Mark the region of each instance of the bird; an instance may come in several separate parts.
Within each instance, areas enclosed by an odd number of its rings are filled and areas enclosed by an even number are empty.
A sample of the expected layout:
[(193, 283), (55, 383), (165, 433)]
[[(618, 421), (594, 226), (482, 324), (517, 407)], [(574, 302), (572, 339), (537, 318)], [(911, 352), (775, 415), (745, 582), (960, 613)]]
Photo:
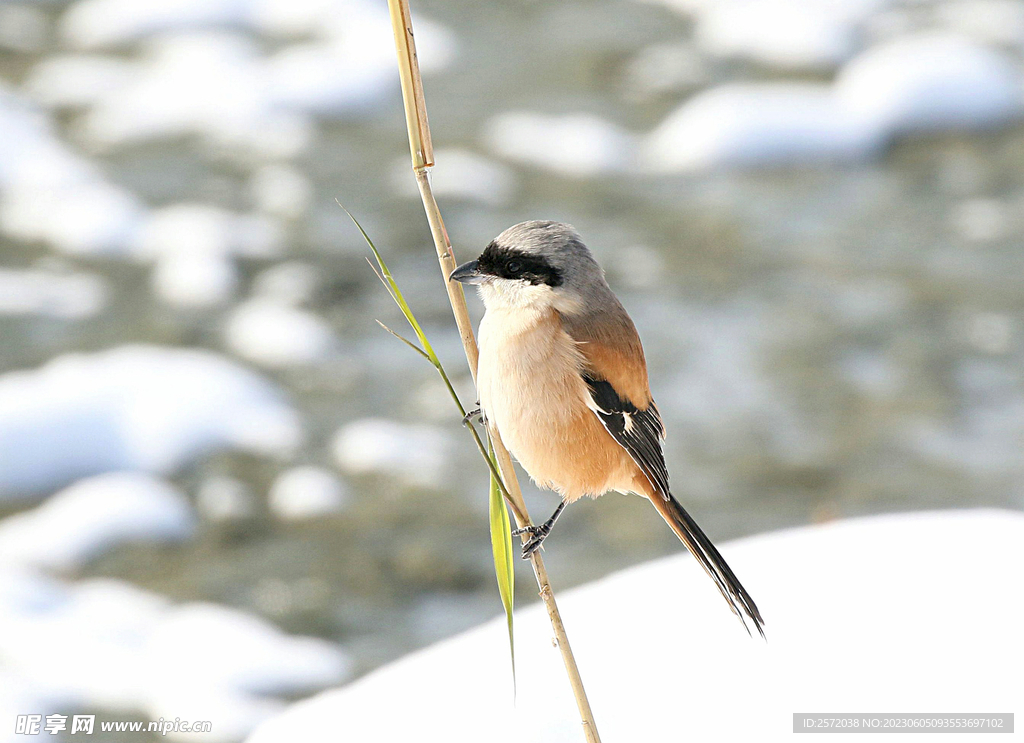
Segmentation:
[(476, 286), (485, 307), (478, 331), (479, 355), (476, 383), (480, 417), (496, 429), (510, 452), (539, 487), (557, 492), (562, 498), (551, 518), (539, 525), (526, 525), (512, 533), (529, 535), (521, 555), (528, 559), (544, 542), (565, 506), (585, 496), (597, 497), (612, 490), (646, 497), (716, 585), (749, 634), (748, 618), (763, 638), (763, 619), (753, 599), (708, 537), (671, 492), (663, 448), (666, 428), (650, 390), (644, 350), (632, 319), (608, 285), (604, 272), (571, 224), (534, 220), (510, 226), (489, 243), (478, 258), (458, 266), (448, 280)]

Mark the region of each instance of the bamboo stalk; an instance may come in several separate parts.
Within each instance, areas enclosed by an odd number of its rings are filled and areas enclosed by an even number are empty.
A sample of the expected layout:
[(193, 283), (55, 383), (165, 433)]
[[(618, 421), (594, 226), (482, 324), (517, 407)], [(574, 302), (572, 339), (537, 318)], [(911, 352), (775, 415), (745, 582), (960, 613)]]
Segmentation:
[[(448, 277), (457, 266), (451, 244), (430, 185), (429, 169), (434, 163), (432, 146), (408, 0), (388, 0), (397, 51), (413, 169), (435, 246), (444, 282), (471, 372), (475, 382), (479, 355), (461, 284), (448, 281)], [(544, 603), (578, 708), (586, 742), (600, 743), (600, 738), (578, 668), (559, 612), (542, 557), (537, 550), (530, 558), (541, 598)], [(510, 456), (496, 429), (490, 427), (489, 431), (509, 502), (518, 526), (525, 526), (531, 523)]]

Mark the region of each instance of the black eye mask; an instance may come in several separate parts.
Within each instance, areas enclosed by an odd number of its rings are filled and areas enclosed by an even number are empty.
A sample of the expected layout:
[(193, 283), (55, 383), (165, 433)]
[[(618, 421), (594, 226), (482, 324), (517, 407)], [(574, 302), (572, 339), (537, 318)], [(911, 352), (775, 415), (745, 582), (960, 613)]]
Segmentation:
[(512, 248), (501, 247), (492, 241), (478, 259), (478, 270), (483, 273), (510, 280), (522, 280), (534, 285), (545, 284), (552, 287), (560, 286), (563, 280), (561, 272), (542, 257)]

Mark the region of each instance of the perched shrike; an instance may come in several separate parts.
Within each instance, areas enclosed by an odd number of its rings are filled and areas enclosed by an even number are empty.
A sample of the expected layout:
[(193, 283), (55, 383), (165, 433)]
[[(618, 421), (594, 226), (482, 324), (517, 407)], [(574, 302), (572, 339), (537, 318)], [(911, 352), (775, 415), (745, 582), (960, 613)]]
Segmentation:
[(517, 531), (532, 536), (522, 551), (525, 558), (539, 547), (566, 504), (585, 495), (595, 497), (612, 490), (646, 496), (712, 579), (739, 618), (749, 617), (761, 635), (763, 621), (755, 604), (714, 545), (671, 493), (662, 446), (665, 430), (650, 391), (644, 352), (633, 322), (608, 285), (603, 272), (575, 230), (569, 225), (548, 221), (529, 221), (510, 227), (489, 244), (479, 258), (457, 267), (449, 280), (478, 285), (486, 310), (479, 329), (478, 395), (482, 416), (496, 427), (507, 447), (539, 486), (556, 491), (563, 500), (547, 523)]

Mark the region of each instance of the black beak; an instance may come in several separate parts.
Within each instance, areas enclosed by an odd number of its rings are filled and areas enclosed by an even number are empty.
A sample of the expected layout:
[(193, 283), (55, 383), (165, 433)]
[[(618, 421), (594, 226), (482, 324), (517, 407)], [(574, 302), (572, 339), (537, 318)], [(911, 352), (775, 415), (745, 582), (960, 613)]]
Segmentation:
[(481, 273), (478, 269), (478, 260), (473, 260), (463, 264), (454, 270), (448, 280), (455, 281), (466, 284), (478, 284), (483, 282), (486, 278), (485, 274)]

